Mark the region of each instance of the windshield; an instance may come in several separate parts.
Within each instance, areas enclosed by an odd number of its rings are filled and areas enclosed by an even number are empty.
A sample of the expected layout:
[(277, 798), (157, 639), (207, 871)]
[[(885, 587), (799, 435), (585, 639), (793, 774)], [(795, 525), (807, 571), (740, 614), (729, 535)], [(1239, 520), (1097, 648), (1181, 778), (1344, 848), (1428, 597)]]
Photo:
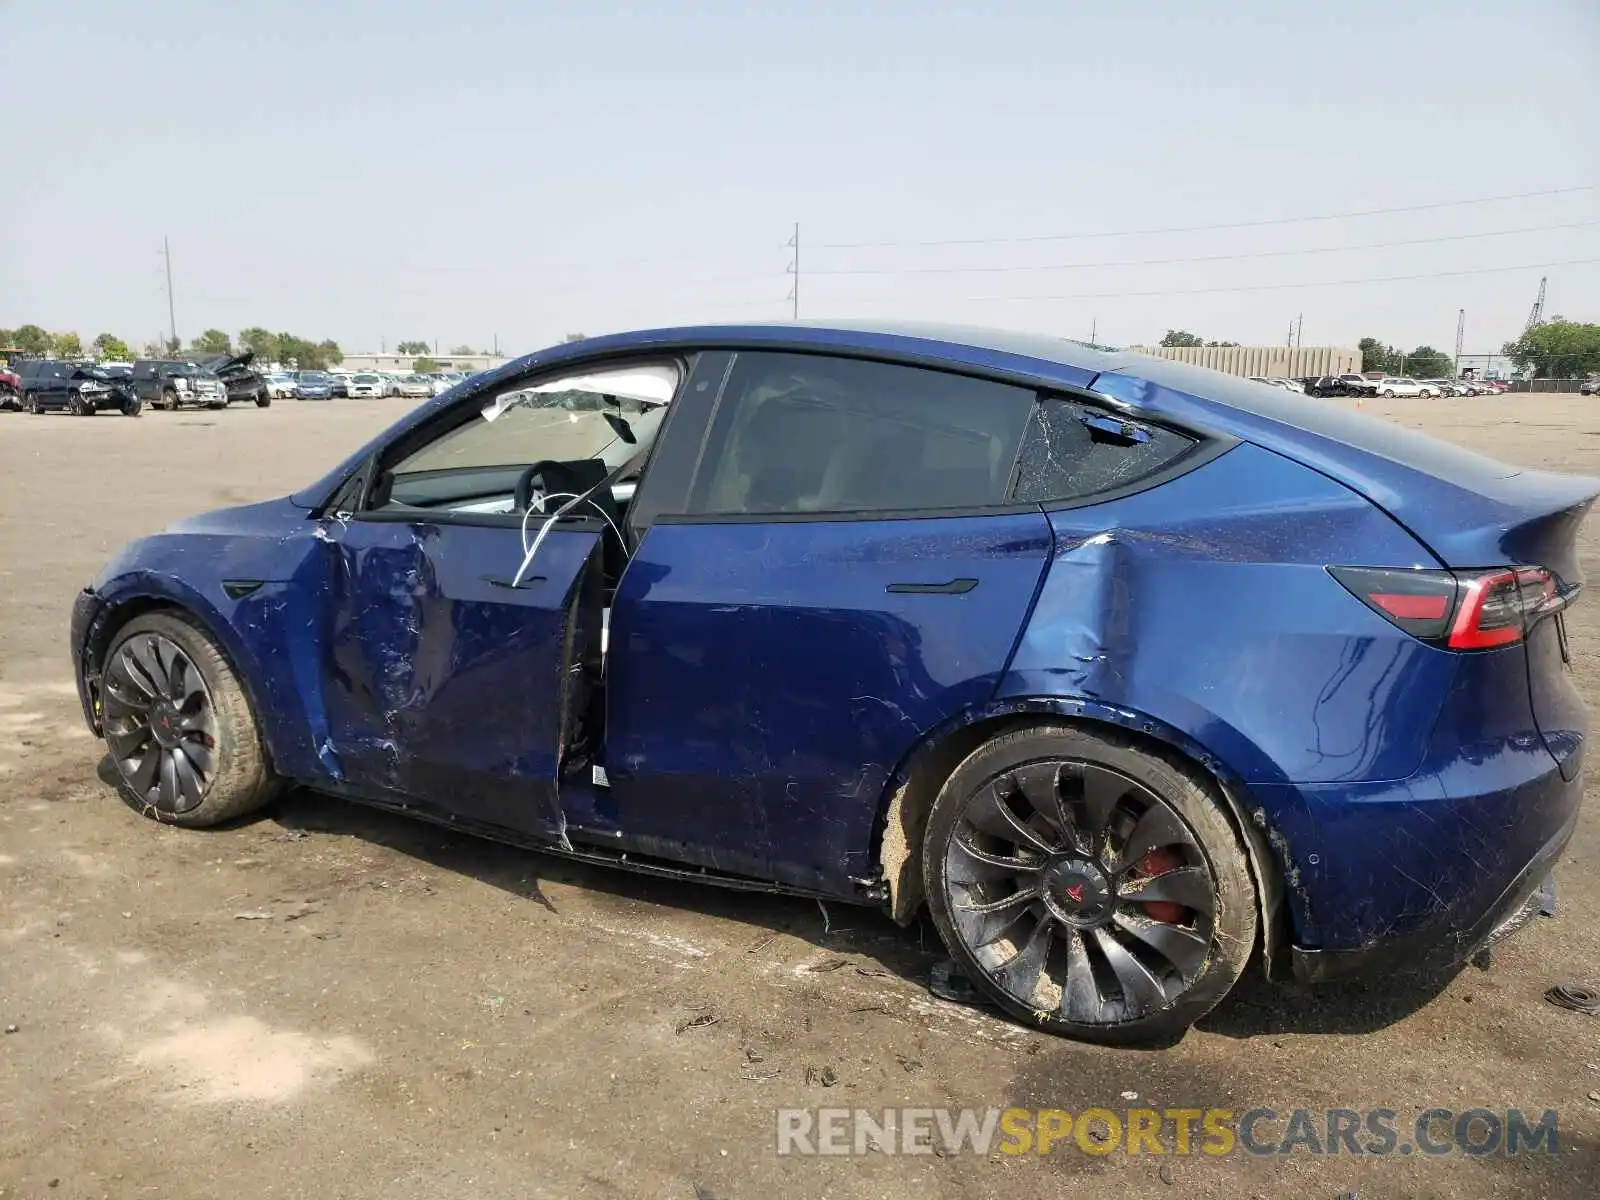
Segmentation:
[[(642, 446), (649, 445), (665, 414), (666, 404), (578, 391), (549, 393), (529, 390), (500, 397), (501, 410), (495, 420), (479, 419), (449, 434), (396, 466), (395, 475), (426, 471), (524, 465), (543, 460), (567, 461), (599, 458), (610, 472), (624, 463)], [(623, 432), (635, 439), (631, 443), (623, 438)]]
[(164, 371), (170, 376), (179, 376), (190, 377), (202, 375), (207, 373), (195, 363), (174, 363), (167, 366)]
[(369, 373), (360, 373), (351, 377), (351, 381), (356, 383), (369, 384), (377, 383), (381, 381), (380, 376)]
[(324, 373), (313, 371), (306, 371), (301, 373), (300, 378), (301, 383), (314, 385), (322, 385), (330, 382), (330, 377)]

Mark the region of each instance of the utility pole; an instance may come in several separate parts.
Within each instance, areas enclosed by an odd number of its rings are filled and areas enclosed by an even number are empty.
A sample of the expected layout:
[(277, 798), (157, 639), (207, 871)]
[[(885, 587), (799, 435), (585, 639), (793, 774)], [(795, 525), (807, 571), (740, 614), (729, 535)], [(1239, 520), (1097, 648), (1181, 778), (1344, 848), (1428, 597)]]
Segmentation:
[(166, 277), (169, 306), (169, 323), (170, 335), (173, 342), (179, 341), (176, 331), (170, 250), (168, 239), (164, 235), (163, 242), (163, 252), (165, 263)]
[(1297, 315), (1295, 328), (1294, 343), (1294, 348), (1297, 350), (1301, 348), (1301, 342), (1303, 326), (1303, 313)]
[(1454, 375), (1455, 379), (1460, 379), (1461, 362), (1464, 340), (1464, 321), (1465, 311), (1463, 307), (1458, 312), (1458, 321), (1455, 344), (1455, 356)]
[(789, 298), (792, 302), (792, 319), (798, 320), (800, 300), (800, 258), (801, 248), (799, 223), (795, 221), (791, 238), (787, 245), (793, 251), (791, 260), (786, 272), (793, 277)]
[(1090, 341), (1091, 346), (1097, 346), (1097, 316), (1092, 319), (1092, 323)]

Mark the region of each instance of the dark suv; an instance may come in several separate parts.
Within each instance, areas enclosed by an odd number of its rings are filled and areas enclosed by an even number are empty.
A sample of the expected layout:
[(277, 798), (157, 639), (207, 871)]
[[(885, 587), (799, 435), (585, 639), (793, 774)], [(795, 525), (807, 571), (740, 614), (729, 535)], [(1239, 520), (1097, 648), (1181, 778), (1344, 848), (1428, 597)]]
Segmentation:
[(106, 372), (92, 362), (50, 359), (32, 359), (22, 361), (20, 376), (23, 411), (36, 414), (58, 409), (82, 416), (89, 416), (109, 408), (137, 417), (142, 407), (142, 402), (127, 380)]
[(256, 406), (264, 408), (270, 405), (271, 398), (265, 378), (251, 368), (255, 352), (247, 350), (237, 355), (212, 355), (201, 359), (198, 364), (221, 379), (226, 390), (227, 402), (253, 402)]
[(141, 360), (135, 362), (131, 378), (132, 384), (138, 396), (159, 408), (175, 410), (184, 405), (202, 405), (215, 409), (227, 407), (228, 395), (224, 382), (211, 371), (195, 362), (184, 360)]

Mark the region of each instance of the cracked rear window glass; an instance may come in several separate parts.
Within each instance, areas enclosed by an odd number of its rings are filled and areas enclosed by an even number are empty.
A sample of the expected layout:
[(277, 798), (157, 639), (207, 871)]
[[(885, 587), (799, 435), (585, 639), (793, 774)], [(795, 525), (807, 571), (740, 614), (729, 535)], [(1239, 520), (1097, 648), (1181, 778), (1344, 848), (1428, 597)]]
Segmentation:
[(1160, 470), (1180, 457), (1195, 444), (1194, 439), (1172, 431), (1131, 421), (1110, 412), (1057, 398), (1045, 397), (1038, 402), (1027, 429), (1020, 454), (1014, 497), (1018, 501), (1041, 502), (1077, 499), (1118, 489)]

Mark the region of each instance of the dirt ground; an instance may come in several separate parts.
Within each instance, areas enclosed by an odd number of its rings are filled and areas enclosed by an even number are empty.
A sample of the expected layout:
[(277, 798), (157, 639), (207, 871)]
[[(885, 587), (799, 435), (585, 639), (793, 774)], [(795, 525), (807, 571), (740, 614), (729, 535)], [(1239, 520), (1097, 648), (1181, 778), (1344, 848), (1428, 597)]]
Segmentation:
[[(933, 1000), (924, 987), (935, 940), (867, 911), (735, 894), (585, 869), (298, 792), (242, 826), (202, 834), (157, 826), (124, 806), (99, 776), (102, 754), (78, 715), (64, 641), (71, 599), (118, 544), (193, 511), (280, 494), (316, 476), (400, 413), (399, 402), (339, 402), (90, 419), (0, 413), (0, 1025), (17, 1027), (0, 1038), (0, 1197), (681, 1197), (1296, 1196), (1592, 1197), (1600, 1193), (1600, 1020), (1553, 1008), (1541, 994), (1560, 980), (1600, 981), (1600, 819), (1595, 794), (1560, 870), (1560, 909), (1499, 950), (1492, 968), (1426, 984), (1387, 980), (1315, 990), (1270, 988), (1248, 975), (1234, 996), (1175, 1048), (1131, 1053), (1040, 1037), (982, 1012)], [(788, 1106), (1128, 1107), (1388, 1107), (1409, 1115), (1428, 1107), (1559, 1110), (1559, 1157), (1225, 1157), (1086, 1154), (803, 1158), (776, 1154), (775, 1109)], [(1528, 466), (1600, 473), (1600, 400), (1543, 397), (1386, 402), (1368, 409)], [(1600, 703), (1600, 594), (1590, 594), (1570, 618), (1578, 675), (1592, 707)], [(1582, 553), (1592, 588), (1600, 583), (1600, 517), (1587, 524)]]

